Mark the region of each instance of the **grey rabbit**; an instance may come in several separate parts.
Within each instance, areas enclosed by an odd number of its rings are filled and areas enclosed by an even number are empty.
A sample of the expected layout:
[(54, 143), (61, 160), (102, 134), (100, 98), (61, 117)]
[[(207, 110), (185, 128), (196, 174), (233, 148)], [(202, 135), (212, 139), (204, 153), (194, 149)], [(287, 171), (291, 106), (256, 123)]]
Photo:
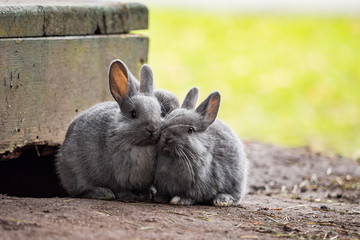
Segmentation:
[(100, 103), (83, 112), (72, 121), (69, 127), (63, 144), (59, 150), (56, 161), (57, 171), (63, 186), (70, 196), (84, 198), (134, 200), (145, 200), (150, 198), (150, 188), (153, 183), (156, 157), (156, 143), (160, 135), (161, 107), (153, 93), (153, 78), (151, 68), (146, 64), (142, 66), (140, 73), (140, 86), (136, 83), (134, 78), (124, 63), (119, 60), (114, 60), (109, 66), (109, 85), (111, 93), (115, 101)]
[(155, 201), (168, 201), (172, 204), (188, 205), (198, 203), (219, 206), (227, 206), (239, 204), (246, 191), (247, 173), (247, 167), (248, 161), (244, 150), (244, 146), (234, 132), (222, 122), (216, 119), (220, 103), (220, 93), (216, 91), (212, 93), (194, 110), (198, 95), (198, 88), (195, 87), (190, 90), (180, 108), (176, 109), (167, 115), (162, 124), (162, 130), (160, 139), (158, 143), (158, 158), (155, 173), (154, 186), (156, 190)]

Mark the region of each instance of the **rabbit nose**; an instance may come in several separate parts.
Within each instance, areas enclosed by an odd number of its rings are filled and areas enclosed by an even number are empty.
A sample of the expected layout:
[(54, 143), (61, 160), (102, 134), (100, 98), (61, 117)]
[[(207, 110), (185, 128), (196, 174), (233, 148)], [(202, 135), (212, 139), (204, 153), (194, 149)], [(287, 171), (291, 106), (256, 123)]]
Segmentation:
[(173, 137), (170, 133), (166, 132), (167, 133), (163, 134), (164, 137), (166, 142), (170, 142), (173, 138)]
[(146, 130), (151, 134), (157, 131), (158, 129), (156, 126), (152, 125), (149, 126), (148, 127), (147, 125)]

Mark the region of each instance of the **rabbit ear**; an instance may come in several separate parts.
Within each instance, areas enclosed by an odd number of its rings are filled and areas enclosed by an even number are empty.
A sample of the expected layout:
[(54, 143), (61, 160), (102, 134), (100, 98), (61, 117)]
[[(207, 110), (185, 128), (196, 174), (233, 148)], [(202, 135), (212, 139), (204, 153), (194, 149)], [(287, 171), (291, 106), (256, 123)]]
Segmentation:
[(140, 72), (140, 92), (143, 93), (148, 94), (152, 94), (153, 90), (153, 75), (152, 70), (149, 65), (145, 64), (144, 64), (141, 69)]
[(131, 83), (133, 81), (129, 78), (129, 74), (130, 72), (126, 66), (123, 62), (117, 59), (113, 61), (112, 61), (110, 65), (109, 72), (109, 84), (111, 93), (114, 99), (120, 104), (121, 104), (124, 99), (132, 95), (136, 89), (135, 85)]
[(206, 129), (206, 128), (214, 122), (217, 116), (218, 110), (219, 110), (220, 102), (221, 97), (219, 92), (218, 91), (214, 91), (199, 105), (195, 111), (201, 115), (203, 116), (202, 126)]
[(130, 86), (132, 90), (130, 91), (137, 92), (138, 92), (140, 87), (140, 84), (136, 77), (128, 70), (128, 79), (131, 83), (131, 86)]
[(194, 109), (198, 98), (199, 93), (199, 89), (197, 87), (193, 87), (188, 93), (185, 98), (182, 104), (181, 108), (185, 108), (190, 110)]

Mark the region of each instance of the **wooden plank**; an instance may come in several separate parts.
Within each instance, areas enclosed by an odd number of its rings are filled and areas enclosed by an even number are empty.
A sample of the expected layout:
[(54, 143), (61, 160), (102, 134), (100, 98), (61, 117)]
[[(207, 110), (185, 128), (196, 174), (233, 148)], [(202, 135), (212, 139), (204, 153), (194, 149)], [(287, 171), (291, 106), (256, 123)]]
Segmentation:
[(43, 9), (39, 6), (31, 6), (25, 7), (21, 6), (3, 7), (0, 6), (0, 38), (3, 37), (31, 36), (42, 36), (44, 28), (44, 16)]
[(5, 1), (5, 3), (0, 3), (0, 38), (10, 37), (53, 36), (83, 35), (102, 34), (111, 34), (126, 33), (132, 30), (147, 29), (148, 25), (148, 11), (145, 5), (134, 3), (130, 3), (124, 4), (117, 1), (63, 1), (48, 0), (44, 1), (39, 1), (36, 5), (33, 3), (29, 5), (28, 1)]
[(121, 35), (72, 37), (25, 38), (9, 39), (0, 39), (0, 153), (13, 150), (17, 147), (35, 143), (59, 144), (63, 141), (68, 124), (78, 113), (99, 102), (112, 99), (108, 87), (108, 65), (113, 59), (118, 58), (126, 62), (133, 73), (137, 73), (143, 63), (147, 62), (148, 38), (143, 36), (126, 34)]

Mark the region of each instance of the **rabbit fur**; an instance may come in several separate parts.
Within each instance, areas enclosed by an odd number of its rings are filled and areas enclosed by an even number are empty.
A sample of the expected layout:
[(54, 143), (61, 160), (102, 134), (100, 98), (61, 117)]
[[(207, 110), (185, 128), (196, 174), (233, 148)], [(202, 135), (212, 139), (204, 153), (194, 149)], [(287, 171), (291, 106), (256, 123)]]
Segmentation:
[(208, 204), (218, 206), (228, 206), (238, 204), (245, 193), (246, 189), (247, 175), (247, 158), (244, 150), (244, 146), (236, 135), (229, 127), (219, 120), (215, 119), (217, 115), (220, 103), (220, 93), (216, 91), (212, 93), (194, 110), (198, 95), (198, 89), (195, 87), (190, 90), (185, 99), (181, 107), (169, 113), (164, 120), (162, 124), (162, 130), (160, 139), (158, 143), (158, 158), (155, 173), (154, 186), (156, 190), (155, 201), (170, 201), (171, 204), (176, 204), (187, 205), (197, 203)]
[(151, 68), (146, 64), (142, 66), (140, 73), (140, 85), (122, 61), (115, 60), (110, 64), (109, 73), (109, 82), (110, 90), (115, 101), (100, 103), (83, 112), (72, 121), (69, 127), (63, 144), (60, 148), (56, 160), (57, 172), (63, 186), (70, 195), (74, 197), (101, 199), (141, 200), (150, 199), (150, 188), (153, 183), (156, 160), (156, 143), (160, 135), (161, 107), (153, 93), (153, 78)]
[[(169, 91), (161, 89), (155, 89), (153, 93), (153, 95), (157, 98), (159, 103), (160, 103), (161, 109), (161, 117), (164, 117), (171, 112), (171, 111), (180, 107), (179, 101), (176, 95)], [(130, 71), (128, 76), (132, 79), (132, 83), (137, 90), (140, 86), (139, 82)]]

